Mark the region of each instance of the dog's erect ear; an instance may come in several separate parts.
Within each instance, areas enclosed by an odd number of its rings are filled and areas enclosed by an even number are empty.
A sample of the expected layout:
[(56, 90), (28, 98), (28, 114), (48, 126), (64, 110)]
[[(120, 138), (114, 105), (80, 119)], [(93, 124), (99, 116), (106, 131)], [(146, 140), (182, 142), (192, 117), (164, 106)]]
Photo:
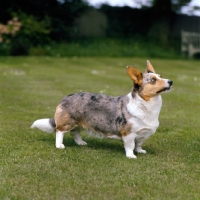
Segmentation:
[(147, 60), (147, 65), (145, 73), (151, 73), (149, 72), (155, 73), (155, 71), (149, 60)]
[(131, 66), (127, 66), (127, 68), (126, 66), (127, 72), (132, 80), (133, 80), (135, 84), (142, 85), (143, 78), (143, 74), (137, 69)]

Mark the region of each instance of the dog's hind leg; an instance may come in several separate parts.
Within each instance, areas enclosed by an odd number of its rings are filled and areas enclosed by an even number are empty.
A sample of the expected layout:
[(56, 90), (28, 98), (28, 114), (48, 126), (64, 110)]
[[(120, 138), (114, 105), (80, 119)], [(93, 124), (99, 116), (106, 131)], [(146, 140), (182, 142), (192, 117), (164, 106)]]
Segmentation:
[(64, 149), (65, 147), (63, 143), (64, 133), (68, 132), (66, 131), (57, 131), (56, 134), (56, 145), (55, 143), (56, 147), (56, 148), (60, 149)]
[(69, 114), (64, 108), (62, 105), (58, 105), (56, 109), (55, 115), (54, 116), (56, 127), (56, 148), (62, 149), (66, 148), (65, 147), (63, 143), (64, 134), (67, 132), (69, 132), (77, 126), (76, 123), (75, 119), (72, 119)]
[(75, 144), (82, 145), (86, 145), (88, 144), (84, 141), (83, 141), (79, 131), (76, 129), (75, 130), (71, 130), (71, 132), (70, 132), (73, 137), (75, 142), (77, 143)]

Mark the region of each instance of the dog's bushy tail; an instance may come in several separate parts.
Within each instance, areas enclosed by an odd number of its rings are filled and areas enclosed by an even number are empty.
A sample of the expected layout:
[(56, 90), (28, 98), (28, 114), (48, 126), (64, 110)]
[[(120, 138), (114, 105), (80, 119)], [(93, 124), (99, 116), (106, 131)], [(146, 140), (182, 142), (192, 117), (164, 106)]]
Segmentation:
[(30, 128), (32, 129), (37, 128), (45, 132), (49, 133), (53, 133), (55, 132), (55, 128), (56, 126), (54, 118), (49, 118), (51, 119), (45, 118), (47, 119), (39, 119), (34, 122)]

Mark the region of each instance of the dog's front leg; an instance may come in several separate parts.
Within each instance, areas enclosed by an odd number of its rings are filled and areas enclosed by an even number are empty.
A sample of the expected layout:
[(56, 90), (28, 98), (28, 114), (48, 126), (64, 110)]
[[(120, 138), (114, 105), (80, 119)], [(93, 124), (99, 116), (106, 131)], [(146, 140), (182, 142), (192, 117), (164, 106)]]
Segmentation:
[(130, 133), (129, 135), (123, 136), (122, 137), (124, 144), (125, 151), (126, 153), (126, 157), (131, 158), (138, 158), (134, 155), (133, 151), (135, 147), (135, 139), (137, 135), (134, 133)]
[(65, 147), (63, 143), (63, 141), (64, 133), (67, 131), (63, 132), (65, 131), (57, 131), (56, 134), (56, 148), (62, 149), (66, 148)]
[(135, 150), (137, 153), (141, 153), (146, 154), (146, 152), (143, 148), (142, 150), (142, 145), (145, 138), (143, 137), (136, 137), (135, 142), (136, 143), (135, 146)]

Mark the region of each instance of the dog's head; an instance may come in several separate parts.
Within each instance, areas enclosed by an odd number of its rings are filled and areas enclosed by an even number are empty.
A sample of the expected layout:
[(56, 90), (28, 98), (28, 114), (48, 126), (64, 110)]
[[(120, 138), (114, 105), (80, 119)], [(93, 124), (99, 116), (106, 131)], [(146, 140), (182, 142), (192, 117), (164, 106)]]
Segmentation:
[(134, 83), (134, 92), (138, 92), (138, 93), (144, 100), (149, 101), (150, 99), (151, 98), (162, 93), (166, 91), (169, 91), (173, 83), (172, 81), (168, 79), (164, 79), (158, 74), (156, 74), (154, 69), (150, 62), (147, 59), (147, 64), (146, 71), (143, 73), (141, 72), (137, 69), (131, 66), (127, 66), (127, 71)]

